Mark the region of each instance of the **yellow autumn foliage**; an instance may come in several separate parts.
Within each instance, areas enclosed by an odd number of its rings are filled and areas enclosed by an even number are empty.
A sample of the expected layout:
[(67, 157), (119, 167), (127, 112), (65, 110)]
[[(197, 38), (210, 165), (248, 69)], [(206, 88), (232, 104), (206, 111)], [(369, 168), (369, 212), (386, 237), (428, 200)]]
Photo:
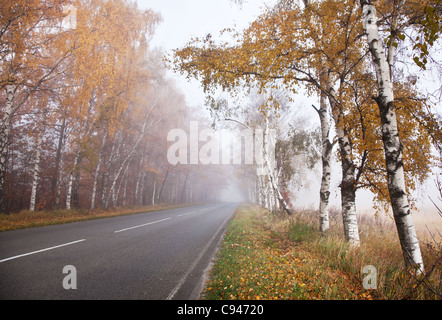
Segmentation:
[[(348, 139), (351, 152), (348, 156), (356, 171), (354, 184), (356, 188), (368, 188), (374, 193), (379, 203), (389, 203), (379, 110), (373, 98), (376, 94), (377, 84), (371, 68), (371, 62), (363, 29), (359, 1), (347, 0), (329, 0), (325, 1), (309, 1), (309, 5), (305, 8), (290, 1), (281, 1), (279, 6), (268, 9), (243, 32), (231, 32), (233, 42), (216, 44), (210, 37), (192, 39), (184, 48), (175, 50), (169, 61), (175, 70), (192, 78), (199, 79), (207, 93), (218, 87), (233, 92), (238, 88), (258, 87), (262, 92), (280, 88), (297, 94), (302, 89), (310, 95), (326, 94), (330, 101), (335, 127), (339, 127)], [(413, 83), (396, 82), (394, 87), (403, 146), (407, 188), (412, 190), (427, 177), (434, 160), (429, 155), (438, 130), (427, 108), (427, 103), (424, 97), (417, 99), (419, 93)], [(409, 10), (419, 5), (417, 0), (408, 6)], [(389, 7), (388, 0), (380, 8)]]

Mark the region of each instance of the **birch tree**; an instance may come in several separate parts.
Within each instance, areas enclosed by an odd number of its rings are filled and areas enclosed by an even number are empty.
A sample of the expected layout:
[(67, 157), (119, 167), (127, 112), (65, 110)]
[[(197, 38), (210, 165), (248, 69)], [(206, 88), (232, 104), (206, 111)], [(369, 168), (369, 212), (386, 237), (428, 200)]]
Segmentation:
[[(381, 137), (377, 135), (376, 124), (381, 121), (373, 116), (375, 105), (371, 99), (371, 89), (377, 80), (369, 73), (368, 49), (363, 35), (362, 18), (358, 3), (354, 1), (330, 1), (309, 1), (302, 9), (292, 1), (280, 1), (276, 7), (266, 11), (252, 23), (250, 27), (240, 34), (232, 32), (236, 44), (225, 43), (217, 44), (210, 38), (194, 39), (185, 48), (175, 51), (174, 60), (175, 70), (199, 79), (207, 92), (211, 93), (214, 88), (234, 91), (239, 87), (257, 87), (264, 92), (268, 90), (282, 87), (295, 93), (304, 88), (308, 94), (326, 95), (336, 129), (339, 146), (339, 155), (343, 171), (341, 193), (344, 228), (346, 239), (357, 246), (359, 242), (356, 216), (355, 197), (357, 188), (367, 188), (382, 196), (383, 201), (389, 200), (383, 191), (380, 181), (385, 175), (372, 172), (366, 168), (375, 168), (384, 155), (378, 151)], [(421, 134), (418, 123), (408, 113), (402, 113), (403, 119), (410, 127), (402, 131), (407, 135), (409, 152), (418, 156), (419, 147), (411, 141)], [(409, 167), (420, 166), (420, 171), (408, 170), (408, 179), (423, 172), (428, 172), (431, 159), (415, 158), (411, 157), (403, 158)], [(409, 84), (400, 88), (408, 92), (407, 96), (412, 96)], [(429, 143), (419, 138), (426, 150)]]
[(98, 159), (98, 161), (95, 172), (91, 199), (91, 203), (90, 208), (93, 209), (95, 208), (95, 201), (97, 190), (98, 180), (100, 172), (103, 159), (103, 155), (108, 135), (108, 134), (107, 130), (105, 132), (102, 139), (102, 143), (99, 154)]
[[(350, 50), (347, 43), (342, 44), (346, 37), (351, 40), (351, 36), (344, 31), (357, 32), (347, 20), (354, 22), (353, 10), (347, 9), (348, 13), (336, 22), (332, 17), (324, 18), (326, 11), (335, 12), (340, 8), (335, 2), (309, 7), (305, 13), (294, 3), (287, 3), (265, 13), (260, 17), (240, 37), (240, 45), (234, 47), (224, 43), (218, 47), (209, 39), (201, 42), (195, 41), (182, 50), (176, 52), (176, 69), (183, 71), (196, 78), (201, 77), (205, 90), (218, 86), (226, 90), (241, 86), (257, 86), (264, 91), (270, 86), (275, 88), (284, 87), (296, 93), (302, 83), (312, 92), (326, 95), (332, 107), (336, 125), (340, 130), (341, 159), (348, 169), (344, 171), (342, 188), (341, 188), (344, 223), (353, 226), (345, 229), (347, 239), (357, 245), (360, 239), (355, 228), (356, 221), (355, 202), (355, 175), (350, 146), (347, 140), (343, 121), (338, 121), (345, 104), (341, 98), (343, 91), (335, 93), (332, 78), (323, 78), (331, 72), (335, 73), (334, 77), (343, 89), (347, 75), (358, 61), (358, 56), (345, 54)], [(346, 22), (344, 29), (337, 24)], [(322, 65), (322, 61), (327, 61), (327, 66)], [(320, 36), (327, 33), (328, 38)], [(320, 10), (325, 14), (316, 14)]]
[(29, 210), (31, 211), (35, 211), (37, 193), (38, 183), (40, 172), (40, 168), (41, 156), (43, 144), (43, 139), (46, 127), (46, 116), (47, 110), (44, 110), (42, 116), (43, 118), (41, 122), (40, 129), (38, 133), (37, 141), (35, 149), (35, 156), (33, 173), (32, 178), (32, 183), (30, 203)]
[[(161, 17), (150, 10), (140, 10), (133, 0), (109, 0), (73, 1), (17, 1), (1, 7), (0, 52), (1, 58), (0, 99), (5, 105), (0, 111), (2, 119), (0, 135), (4, 157), (0, 157), (2, 168), (2, 189), (6, 185), (14, 210), (59, 206), (64, 202), (67, 207), (89, 205), (93, 207), (109, 205), (129, 204), (131, 200), (149, 204), (151, 199), (157, 200), (162, 172), (160, 164), (164, 162), (166, 145), (163, 133), (170, 127), (183, 126), (187, 110), (183, 96), (166, 78), (159, 51), (149, 51), (149, 41)], [(186, 170), (178, 170), (170, 174), (162, 189), (164, 201), (190, 200), (195, 194), (185, 192), (190, 180), (185, 180)], [(37, 120), (46, 99), (40, 99), (45, 95), (50, 98), (46, 130), (40, 131)], [(151, 97), (163, 92), (161, 104), (152, 109), (146, 122), (144, 116), (155, 99), (145, 99), (147, 91)], [(64, 4), (71, 4), (76, 13), (75, 20), (64, 24)], [(21, 186), (11, 193), (11, 186), (19, 181)], [(194, 177), (188, 172), (188, 179)]]
[(0, 89), (5, 95), (5, 102), (2, 114), (2, 121), (0, 127), (0, 211), (2, 212), (6, 209), (5, 196), (5, 184), (11, 128), (15, 114), (23, 107), (36, 91), (42, 90), (46, 83), (54, 79), (62, 72), (62, 64), (69, 56), (68, 50), (59, 55), (49, 55), (48, 47), (58, 45), (64, 41), (64, 30), (59, 29), (60, 24), (63, 17), (63, 5), (69, 1), (48, 1), (43, 5), (38, 1), (5, 1), (0, 8)]
[[(66, 206), (70, 207), (70, 202), (72, 197), (75, 174), (81, 165), (82, 155), (90, 147), (92, 134), (101, 123), (105, 123), (112, 134), (120, 119), (134, 98), (137, 89), (148, 88), (148, 76), (146, 68), (142, 65), (146, 48), (146, 42), (159, 20), (159, 16), (150, 10), (139, 10), (134, 4), (127, 1), (107, 1), (95, 0), (88, 4), (81, 1), (76, 2), (77, 24), (72, 41), (75, 48), (75, 54), (74, 65), (71, 71), (72, 87), (71, 94), (75, 99), (70, 106), (70, 111), (75, 132), (71, 145), (76, 145), (74, 160), (69, 175), (69, 182), (67, 192)], [(112, 191), (115, 192), (115, 184), (112, 180)], [(124, 23), (131, 20), (130, 24)]]
[(331, 169), (331, 161), (332, 151), (334, 143), (330, 142), (330, 120), (328, 116), (327, 100), (325, 94), (321, 92), (320, 101), (320, 108), (313, 107), (319, 116), (321, 128), (322, 156), (321, 154), (322, 162), (322, 172), (320, 192), (320, 201), (319, 208), (320, 226), (319, 228), (322, 233), (326, 233), (330, 226), (329, 219), (329, 208), (328, 210), (330, 193)]
[[(395, 46), (393, 41), (391, 41), (386, 53), (384, 49), (383, 40), (380, 36), (378, 28), (378, 23), (376, 9), (371, 1), (361, 0), (360, 3), (363, 14), (363, 22), (372, 59), (376, 74), (378, 85), (378, 95), (375, 100), (379, 108), (382, 130), (382, 137), (384, 145), (385, 156), (388, 181), (388, 187), (394, 216), (399, 237), (406, 264), (416, 269), (417, 274), (424, 272), (424, 266), (419, 244), (412, 218), (405, 183), (403, 157), (403, 146), (399, 134), (395, 104), (393, 86), (393, 67)], [(391, 30), (395, 30), (394, 24)]]
[(141, 130), (136, 138), (135, 142), (132, 146), (128, 151), (126, 155), (121, 162), (112, 181), (110, 189), (108, 195), (108, 199), (106, 200), (105, 207), (107, 210), (109, 202), (109, 198), (112, 197), (112, 205), (115, 206), (116, 204), (115, 187), (118, 180), (124, 168), (127, 168), (128, 163), (134, 154), (140, 143), (144, 137), (147, 132), (152, 129), (153, 123), (149, 120), (152, 115), (152, 110), (156, 105), (157, 101), (153, 101), (155, 102), (147, 109), (142, 126)]

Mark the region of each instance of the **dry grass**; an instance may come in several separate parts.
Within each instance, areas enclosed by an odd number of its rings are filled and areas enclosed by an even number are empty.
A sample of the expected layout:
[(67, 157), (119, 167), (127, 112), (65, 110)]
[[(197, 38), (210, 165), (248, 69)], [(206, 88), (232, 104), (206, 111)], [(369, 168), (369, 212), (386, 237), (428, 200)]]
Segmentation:
[[(211, 279), (206, 285), (203, 295), (203, 299), (276, 300), (310, 300), (317, 299), (321, 300), (336, 299), (373, 299), (372, 292), (363, 289), (360, 282), (354, 280), (352, 276), (338, 269), (334, 269), (323, 262), (322, 256), (302, 243), (290, 239), (291, 232), (287, 232), (291, 222), (271, 215), (268, 211), (255, 207), (244, 207), (237, 211), (235, 217), (231, 222), (211, 273)], [(299, 229), (303, 237), (310, 237), (311, 233), (308, 226)]]
[[(377, 290), (373, 293), (377, 299), (442, 299), (442, 272), (441, 268), (442, 244), (439, 230), (442, 230), (442, 218), (430, 216), (435, 219), (428, 219), (428, 215), (421, 214), (415, 221), (418, 236), (421, 241), (421, 249), (427, 273), (432, 271), (428, 278), (416, 279), (405, 267), (402, 252), (393, 219), (386, 215), (381, 216), (366, 212), (358, 216), (361, 244), (359, 248), (351, 248), (343, 238), (343, 230), (341, 214), (337, 209), (331, 210), (331, 228), (325, 237), (318, 232), (318, 217), (316, 211), (309, 209), (297, 210), (296, 215), (289, 219), (282, 217), (274, 217), (275, 222), (271, 223), (282, 232), (280, 220), (289, 220), (285, 224), (291, 239), (298, 237), (300, 241), (322, 256), (325, 263), (332, 268), (350, 274), (356, 279), (363, 280), (362, 268), (367, 265), (375, 266), (377, 270)], [(301, 228), (309, 228), (310, 232), (303, 236), (297, 230)], [(427, 227), (430, 223), (432, 228)]]
[[(205, 299), (405, 299), (440, 299), (442, 270), (439, 265), (434, 265), (441, 256), (441, 243), (433, 236), (426, 237), (421, 247), (427, 272), (433, 269), (431, 275), (422, 281), (413, 277), (405, 268), (401, 250), (394, 224), (390, 219), (367, 214), (360, 215), (359, 220), (361, 243), (360, 248), (351, 248), (343, 238), (342, 219), (338, 210), (331, 210), (331, 227), (327, 235), (323, 236), (318, 230), (318, 216), (316, 211), (308, 208), (297, 210), (291, 218), (281, 214), (274, 214), (257, 207), (249, 207), (239, 210), (230, 225), (205, 292)], [(362, 270), (365, 265), (375, 266), (377, 270), (377, 290), (366, 290), (362, 288), (363, 275)], [(427, 228), (419, 223), (419, 231)]]

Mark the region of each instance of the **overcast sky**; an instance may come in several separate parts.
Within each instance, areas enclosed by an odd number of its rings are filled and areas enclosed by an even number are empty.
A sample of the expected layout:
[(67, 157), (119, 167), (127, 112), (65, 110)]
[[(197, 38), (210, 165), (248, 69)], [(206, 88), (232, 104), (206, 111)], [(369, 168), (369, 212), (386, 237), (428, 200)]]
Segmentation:
[[(157, 29), (151, 43), (153, 47), (161, 47), (167, 52), (177, 48), (181, 48), (193, 37), (201, 37), (211, 33), (214, 39), (222, 29), (231, 27), (241, 30), (247, 27), (262, 12), (265, 5), (272, 6), (278, 0), (247, 0), (241, 7), (230, 0), (137, 0), (140, 7), (152, 9), (162, 15), (163, 20)], [(198, 81), (190, 81), (179, 75), (169, 71), (168, 75), (176, 80), (179, 87), (185, 95), (188, 105), (192, 107), (204, 105), (204, 95)], [(319, 179), (316, 173), (312, 173), (310, 186), (298, 192), (297, 202), (301, 202), (305, 205), (313, 204), (317, 205), (318, 197), (312, 196), (313, 191), (319, 193)], [(335, 170), (333, 174), (335, 182), (333, 187), (337, 186), (339, 178), (339, 170)], [(335, 204), (339, 203), (338, 194), (333, 194), (330, 201)], [(233, 199), (232, 192), (238, 194), (238, 190), (227, 190), (228, 197)]]
[[(245, 28), (262, 12), (265, 5), (272, 6), (278, 0), (246, 0), (242, 6), (237, 5), (231, 0), (137, 0), (138, 4), (140, 8), (150, 8), (162, 15), (163, 20), (158, 27), (152, 40), (151, 45), (155, 47), (161, 47), (167, 52), (173, 49), (181, 48), (193, 37), (200, 37), (211, 33), (215, 39), (221, 30), (225, 28), (235, 28), (240, 31)], [(177, 74), (169, 72), (169, 76), (175, 79), (180, 90), (185, 94), (188, 105), (192, 107), (204, 105), (204, 95), (197, 81), (188, 82), (185, 78)], [(365, 192), (358, 192), (358, 199), (366, 205), (371, 207), (371, 195)], [(304, 194), (299, 198), (317, 198), (311, 196), (311, 191), (317, 192), (318, 186), (314, 184), (311, 188), (304, 190)], [(331, 202), (337, 205), (339, 202), (339, 192), (335, 192), (331, 197)], [(338, 167), (334, 175), (335, 184), (333, 187), (335, 188), (339, 182), (339, 169)]]
[[(161, 47), (168, 52), (173, 49), (181, 48), (193, 37), (205, 36), (210, 32), (215, 38), (223, 28), (228, 28), (235, 27), (239, 30), (246, 28), (263, 10), (264, 6), (276, 3), (276, 0), (247, 0), (241, 7), (230, 0), (137, 0), (140, 8), (150, 8), (162, 15), (163, 21), (158, 27), (152, 40), (151, 45)], [(178, 85), (185, 95), (187, 102), (190, 106), (196, 106), (203, 105), (204, 101), (204, 96), (201, 88), (196, 81), (189, 82), (179, 75), (169, 72), (170, 77), (177, 79)]]
[[(160, 13), (163, 20), (157, 28), (151, 43), (151, 47), (161, 47), (167, 53), (174, 49), (181, 48), (193, 37), (202, 37), (210, 33), (215, 40), (221, 30), (232, 27), (241, 30), (245, 28), (262, 12), (265, 5), (271, 6), (277, 0), (247, 0), (241, 7), (230, 0), (137, 0), (138, 4), (140, 8), (148, 8)], [(168, 72), (169, 77), (174, 78), (178, 86), (185, 96), (189, 107), (203, 106), (205, 98), (202, 89), (197, 81), (189, 81), (178, 74)], [(233, 183), (227, 190), (223, 190), (223, 198), (233, 201), (243, 201), (241, 194)]]

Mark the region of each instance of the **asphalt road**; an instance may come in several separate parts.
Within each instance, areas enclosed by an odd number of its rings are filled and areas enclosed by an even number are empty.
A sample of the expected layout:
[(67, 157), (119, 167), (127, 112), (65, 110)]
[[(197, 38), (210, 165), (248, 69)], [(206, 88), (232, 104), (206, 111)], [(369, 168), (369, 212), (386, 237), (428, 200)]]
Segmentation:
[(203, 286), (206, 274), (227, 225), (237, 207), (235, 204), (212, 204), (81, 222), (0, 233), (0, 299), (117, 299), (122, 300), (135, 299), (140, 300), (197, 299)]

